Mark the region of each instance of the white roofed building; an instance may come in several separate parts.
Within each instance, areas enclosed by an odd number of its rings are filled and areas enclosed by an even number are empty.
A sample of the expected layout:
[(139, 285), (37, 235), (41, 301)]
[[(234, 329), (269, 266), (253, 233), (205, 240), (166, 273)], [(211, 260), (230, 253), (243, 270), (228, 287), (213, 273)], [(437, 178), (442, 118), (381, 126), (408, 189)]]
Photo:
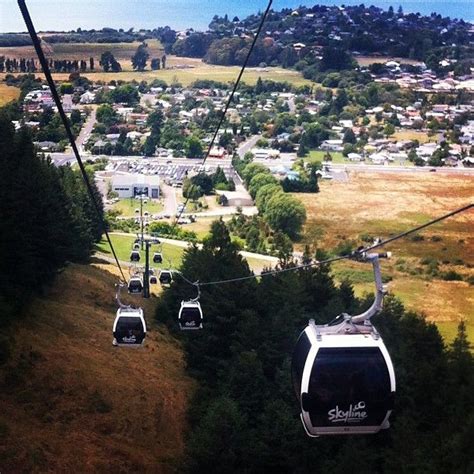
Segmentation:
[(160, 194), (159, 188), (160, 180), (159, 176), (153, 175), (136, 174), (128, 173), (118, 173), (113, 175), (111, 179), (112, 191), (116, 192), (120, 198), (130, 198), (142, 194), (154, 199), (158, 199)]

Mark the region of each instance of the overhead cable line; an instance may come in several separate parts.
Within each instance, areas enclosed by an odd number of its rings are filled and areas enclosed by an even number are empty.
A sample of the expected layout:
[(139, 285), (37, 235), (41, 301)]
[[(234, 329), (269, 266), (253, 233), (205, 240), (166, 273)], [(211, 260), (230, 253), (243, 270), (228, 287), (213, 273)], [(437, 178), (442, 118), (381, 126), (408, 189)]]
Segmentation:
[(378, 243), (375, 244), (364, 249), (363, 252), (367, 252), (396, 240), (400, 239), (406, 236), (421, 230), (425, 228), (433, 225), (455, 215), (466, 211), (474, 207), (474, 203), (471, 203), (433, 220), (414, 228)]
[(66, 115), (49, 67), (48, 62), (46, 59), (34, 26), (29, 13), (25, 0), (18, 0), (18, 4), (40, 62), (47, 81), (70, 143), (79, 166), (81, 173), (95, 210), (101, 223), (109, 245), (124, 282), (126, 279), (124, 273), (111, 240), (102, 212), (96, 198), (88, 176), (78, 150), (68, 119)]
[[(232, 103), (235, 94), (254, 48), (273, 2), (273, 0), (269, 0), (267, 7), (262, 17), (258, 28), (246, 57), (227, 102), (213, 136), (204, 158), (200, 166), (199, 174), (202, 171), (213, 147), (219, 131), (221, 127), (231, 103)], [(185, 201), (185, 202), (177, 216), (173, 225), (173, 229), (175, 228), (181, 217), (190, 199), (189, 195)]]
[(296, 266), (262, 272), (262, 273), (222, 280), (192, 283), (190, 279), (186, 278), (181, 272), (175, 272), (179, 275), (188, 283), (194, 286), (198, 285), (199, 287), (232, 283), (254, 279), (261, 277), (305, 269), (320, 266), (347, 259), (356, 259), (369, 251), (405, 237), (427, 227), (431, 226), (448, 218), (466, 211), (474, 207), (474, 202), (442, 216), (390, 238), (368, 247), (362, 248), (348, 254), (334, 257), (320, 261), (316, 261)]

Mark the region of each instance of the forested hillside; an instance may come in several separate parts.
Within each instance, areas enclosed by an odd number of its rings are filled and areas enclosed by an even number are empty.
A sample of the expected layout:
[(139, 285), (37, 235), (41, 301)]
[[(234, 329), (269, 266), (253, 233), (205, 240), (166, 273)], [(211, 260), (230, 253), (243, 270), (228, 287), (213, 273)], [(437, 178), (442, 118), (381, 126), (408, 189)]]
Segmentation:
[[(296, 338), (311, 317), (318, 323), (328, 322), (343, 311), (353, 313), (370, 303), (356, 299), (349, 284), (334, 285), (327, 266), (264, 277), (259, 282), (252, 280), (202, 288), (201, 304), (203, 308), (205, 329), (198, 333), (182, 334), (190, 370), (201, 386), (189, 407), (192, 429), (187, 444), (185, 467), (188, 472), (250, 473), (263, 472), (327, 472), (336, 473), (359, 472), (439, 472), (462, 473), (472, 471), (474, 464), (470, 450), (474, 426), (474, 366), (462, 323), (457, 338), (451, 347), (445, 347), (435, 326), (416, 314), (407, 312), (399, 302), (389, 296), (382, 314), (375, 318), (374, 324), (381, 333), (392, 356), (397, 377), (397, 393), (391, 429), (378, 435), (311, 439), (306, 436), (298, 416), (298, 406), (290, 383), (290, 358)], [(223, 223), (216, 222), (202, 250), (195, 248), (188, 251), (182, 266), (183, 273), (189, 280), (212, 281), (249, 275), (249, 267), (236, 252)], [(166, 322), (176, 334), (176, 317), (180, 300), (195, 296), (195, 290), (180, 278), (164, 295), (156, 313), (157, 320)]]
[(16, 133), (7, 113), (0, 112), (0, 233), (2, 237), (0, 245), (0, 299), (3, 309), (0, 319), (0, 324), (7, 323), (9, 318), (18, 313), (22, 307), (34, 294), (42, 291), (52, 280), (57, 271), (69, 261), (78, 262), (87, 261), (93, 248), (94, 243), (99, 241), (102, 234), (99, 217), (93, 208), (79, 173), (68, 167), (57, 168), (44, 157), (36, 153), (28, 129), (22, 129)]

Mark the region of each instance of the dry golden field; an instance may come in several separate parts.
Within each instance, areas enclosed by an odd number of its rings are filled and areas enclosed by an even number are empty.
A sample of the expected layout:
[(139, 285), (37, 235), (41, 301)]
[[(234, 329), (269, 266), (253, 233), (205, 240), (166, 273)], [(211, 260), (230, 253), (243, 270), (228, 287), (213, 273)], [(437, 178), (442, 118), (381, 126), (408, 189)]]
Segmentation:
[(421, 143), (425, 143), (435, 141), (437, 140), (437, 136), (430, 137), (426, 132), (419, 131), (413, 130), (401, 130), (397, 131), (391, 136), (398, 141), (409, 140), (417, 140)]
[(115, 268), (108, 265), (90, 266), (73, 265), (60, 275), (47, 295), (34, 301), (24, 318), (10, 328), (9, 341), (14, 341), (12, 355), (0, 369), (0, 379), (6, 383), (2, 388), (0, 463), (3, 472), (174, 472), (173, 465), (183, 452), (187, 405), (195, 389), (195, 383), (186, 375), (184, 357), (178, 342), (154, 322), (155, 298), (139, 301), (144, 308), (149, 331), (144, 348), (130, 350), (112, 347), (112, 326), (115, 315), (114, 284), (117, 280), (108, 270), (115, 272)]
[[(362, 246), (364, 237), (376, 237), (387, 238), (474, 201), (474, 176), (446, 175), (439, 173), (407, 174), (382, 174), (353, 172), (348, 182), (322, 182), (320, 194), (295, 194), (305, 205), (308, 215), (304, 242), (326, 249), (342, 248), (345, 243)], [(391, 292), (400, 297), (407, 307), (424, 313), (428, 319), (437, 322), (442, 333), (449, 340), (454, 335), (456, 325), (460, 318), (467, 320), (470, 339), (474, 342), (474, 288), (465, 281), (447, 281), (429, 274), (428, 267), (437, 263), (439, 274), (452, 270), (463, 276), (465, 280), (474, 274), (474, 211), (471, 210), (420, 232), (416, 238), (408, 237), (388, 245), (385, 249), (393, 252), (393, 258), (383, 264), (385, 274), (393, 278), (389, 286)], [(334, 266), (334, 272), (339, 279), (348, 278), (354, 281), (357, 292), (372, 291), (373, 286), (370, 268), (361, 263), (345, 262)]]
[(390, 61), (396, 61), (400, 63), (406, 64), (410, 64), (415, 65), (420, 63), (420, 61), (406, 58), (395, 57), (385, 56), (358, 56), (355, 58), (359, 65), (364, 66), (368, 66), (374, 63), (384, 63)]
[[(43, 50), (46, 56), (57, 60), (84, 60), (88, 61), (90, 57), (94, 57), (96, 68), (100, 68), (99, 63), (101, 54), (106, 51), (110, 51), (122, 65), (123, 69), (132, 69), (130, 59), (141, 42), (123, 43), (47, 43), (43, 41), (42, 44)], [(27, 59), (36, 58), (36, 54), (33, 46), (23, 46), (21, 47), (0, 47), (0, 56), (20, 59), (24, 58)], [(163, 49), (158, 40), (147, 40), (148, 49), (150, 54), (150, 58), (159, 57), (163, 56)]]
[(13, 100), (17, 99), (20, 95), (20, 89), (15, 87), (11, 87), (5, 84), (0, 82), (0, 107), (4, 105)]
[[(84, 44), (70, 43), (44, 44), (43, 48), (47, 56), (56, 59), (83, 59), (88, 61), (89, 57), (94, 57), (96, 72), (87, 72), (82, 74), (91, 80), (108, 82), (112, 80), (135, 81), (146, 81), (150, 82), (156, 79), (161, 79), (169, 83), (177, 81), (186, 86), (198, 79), (210, 79), (223, 82), (234, 82), (240, 70), (239, 66), (219, 66), (209, 65), (198, 59), (167, 55), (166, 70), (152, 71), (148, 69), (142, 72), (136, 72), (132, 70), (131, 59), (139, 43), (134, 43), (88, 43)], [(310, 84), (311, 82), (303, 78), (299, 72), (280, 68), (247, 68), (242, 81), (253, 85), (259, 77), (279, 81), (288, 81), (296, 85)], [(105, 73), (100, 70), (99, 61), (100, 55), (107, 50), (112, 52), (122, 66), (123, 71), (119, 73)], [(8, 47), (0, 48), (0, 56), (23, 58), (29, 58), (36, 57), (32, 46), (30, 47)], [(160, 43), (156, 40), (146, 40), (149, 47), (150, 58), (160, 57), (164, 54)], [(53, 75), (57, 81), (67, 81), (69, 74), (58, 73)], [(0, 80), (4, 79), (5, 73), (0, 74)]]

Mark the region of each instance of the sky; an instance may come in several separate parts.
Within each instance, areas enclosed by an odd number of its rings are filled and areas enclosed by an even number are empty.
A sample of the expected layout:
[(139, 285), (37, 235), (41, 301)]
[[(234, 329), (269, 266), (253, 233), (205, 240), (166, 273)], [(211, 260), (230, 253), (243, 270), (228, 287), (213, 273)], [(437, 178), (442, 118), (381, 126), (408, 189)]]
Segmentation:
[[(244, 17), (259, 10), (263, 11), (267, 4), (267, 0), (131, 0), (26, 0), (32, 17), (36, 30), (67, 31), (80, 27), (84, 29), (99, 29), (105, 26), (116, 28), (151, 28), (168, 25), (178, 30), (189, 27), (205, 30), (214, 14)], [(401, 4), (406, 12), (419, 11), (424, 14), (435, 11), (447, 16), (462, 18), (468, 21), (474, 20), (474, 0), (375, 0), (364, 3), (367, 5), (374, 4), (386, 9), (392, 4), (396, 9)], [(16, 0), (0, 0), (0, 32), (11, 32), (26, 31)], [(301, 4), (312, 5), (316, 3), (329, 5), (338, 4), (360, 4), (365, 0), (321, 0), (317, 1), (293, 0), (274, 0), (272, 9), (277, 10), (287, 7), (294, 8)]]

